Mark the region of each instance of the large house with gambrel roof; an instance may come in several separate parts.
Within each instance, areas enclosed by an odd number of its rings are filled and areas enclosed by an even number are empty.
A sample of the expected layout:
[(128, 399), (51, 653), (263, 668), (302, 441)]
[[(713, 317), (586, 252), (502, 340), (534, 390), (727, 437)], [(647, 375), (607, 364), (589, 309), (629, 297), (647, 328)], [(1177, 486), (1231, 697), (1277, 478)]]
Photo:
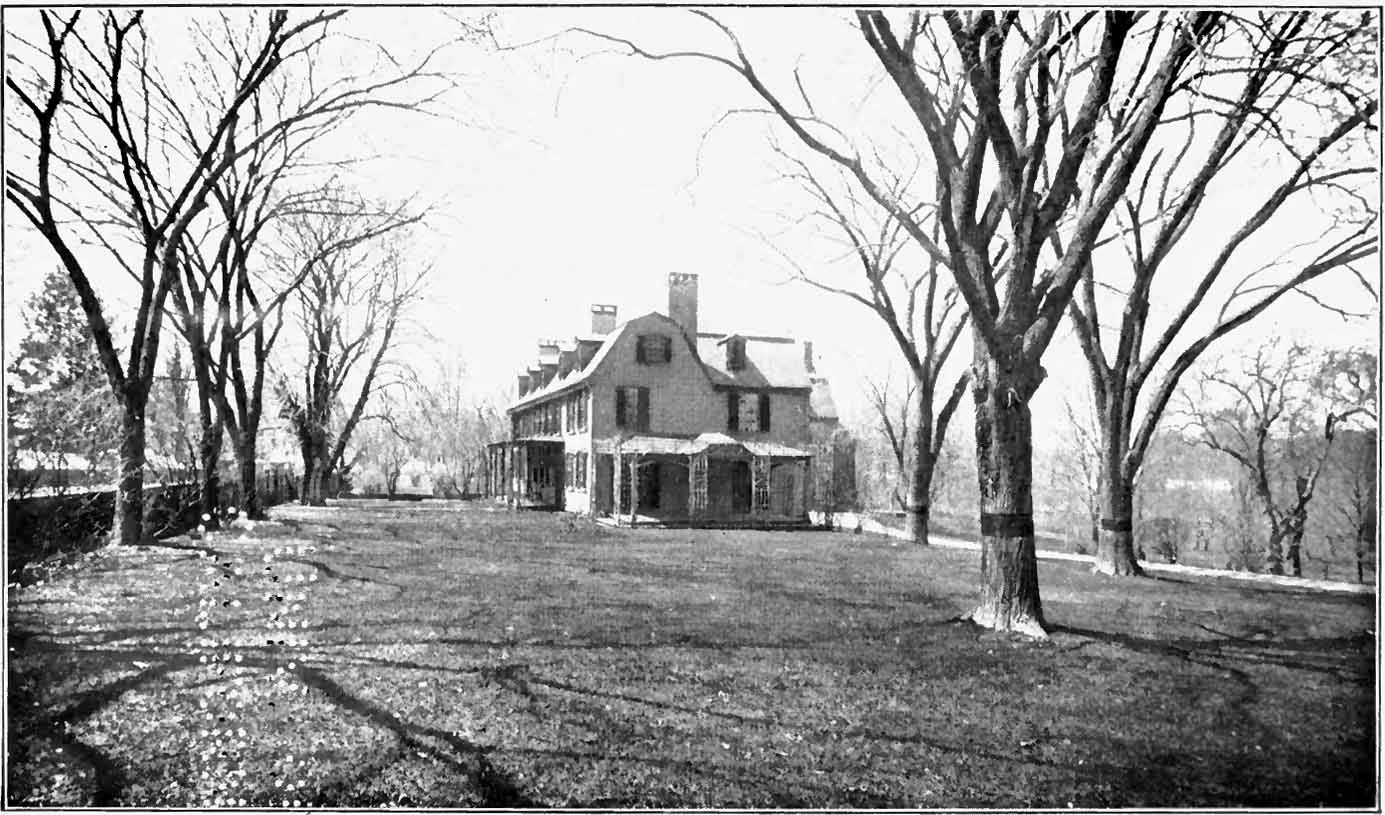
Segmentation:
[(628, 524), (769, 525), (805, 523), (811, 496), (814, 439), (830, 435), (838, 422), (827, 381), (815, 373), (812, 343), (789, 338), (698, 330), (697, 275), (670, 274), (668, 314), (653, 312), (619, 323), (615, 306), (593, 305), (591, 334), (567, 342), (539, 341), (537, 362), (518, 376), (518, 398), (508, 409), (512, 436), (489, 449), (487, 491), (512, 506), (562, 509)]

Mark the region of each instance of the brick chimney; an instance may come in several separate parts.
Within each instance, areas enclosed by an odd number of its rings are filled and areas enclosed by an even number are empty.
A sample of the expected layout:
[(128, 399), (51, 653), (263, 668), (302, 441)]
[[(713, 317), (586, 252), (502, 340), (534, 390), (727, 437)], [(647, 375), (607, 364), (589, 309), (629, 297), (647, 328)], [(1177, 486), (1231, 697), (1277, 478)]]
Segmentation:
[(803, 340), (804, 356), (804, 362), (806, 371), (810, 374), (815, 373), (815, 367), (812, 341), (808, 340)]
[(538, 363), (541, 374), (541, 384), (546, 387), (554, 378), (558, 369), (560, 350), (558, 342), (554, 340), (539, 340), (538, 345)]
[(670, 273), (668, 280), (668, 310), (667, 315), (682, 327), (690, 340), (695, 344), (698, 330), (698, 278), (697, 274), (679, 273)]
[(518, 388), (517, 390), (519, 399), (523, 397), (530, 391), (530, 377), (526, 372), (518, 375), (517, 380)]
[(606, 336), (614, 330), (617, 322), (617, 309), (616, 305), (600, 304), (592, 304), (591, 309), (591, 332), (593, 336)]

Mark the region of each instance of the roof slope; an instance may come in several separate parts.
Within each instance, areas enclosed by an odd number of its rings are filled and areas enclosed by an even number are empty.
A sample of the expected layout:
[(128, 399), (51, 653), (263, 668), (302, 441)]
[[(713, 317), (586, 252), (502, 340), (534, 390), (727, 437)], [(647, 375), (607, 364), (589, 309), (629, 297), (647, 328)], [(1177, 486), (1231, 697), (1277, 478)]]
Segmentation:
[[(812, 380), (805, 364), (804, 343), (789, 338), (723, 334), (699, 332), (697, 339), (697, 351), (714, 385), (753, 388), (812, 388)], [(726, 368), (726, 351), (724, 341), (729, 336), (744, 336), (746, 364), (742, 370), (732, 371)]]

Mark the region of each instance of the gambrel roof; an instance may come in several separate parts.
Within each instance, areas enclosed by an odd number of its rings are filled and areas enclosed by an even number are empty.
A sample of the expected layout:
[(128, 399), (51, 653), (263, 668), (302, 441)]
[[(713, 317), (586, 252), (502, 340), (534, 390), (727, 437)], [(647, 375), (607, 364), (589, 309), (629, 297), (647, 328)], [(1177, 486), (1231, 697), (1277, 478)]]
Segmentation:
[[(809, 414), (811, 418), (835, 419), (837, 415), (826, 380), (813, 375), (807, 364), (808, 343), (785, 337), (704, 332), (698, 332), (695, 349), (687, 345), (687, 336), (676, 321), (656, 311), (619, 323), (611, 333), (601, 338), (583, 338), (584, 341), (600, 340), (601, 345), (587, 365), (580, 369), (573, 368), (542, 387), (532, 390), (510, 405), (510, 411), (542, 402), (587, 383), (601, 371), (618, 339), (634, 326), (644, 331), (652, 324), (674, 336), (682, 338), (682, 347), (689, 348), (696, 354), (710, 383), (715, 387), (749, 389), (809, 390)], [(734, 371), (727, 368), (726, 341), (733, 336), (744, 340), (745, 367)]]

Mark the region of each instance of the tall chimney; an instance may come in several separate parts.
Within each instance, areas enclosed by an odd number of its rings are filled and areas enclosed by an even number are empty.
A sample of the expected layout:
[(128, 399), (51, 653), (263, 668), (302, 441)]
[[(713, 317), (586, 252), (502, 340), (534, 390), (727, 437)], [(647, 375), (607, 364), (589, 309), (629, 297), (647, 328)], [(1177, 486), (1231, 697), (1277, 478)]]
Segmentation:
[(553, 379), (558, 369), (560, 351), (558, 342), (554, 340), (539, 340), (538, 345), (538, 361), (541, 374), (541, 384), (546, 387)]
[(804, 362), (806, 371), (810, 374), (815, 373), (815, 368), (813, 350), (813, 343), (809, 340), (803, 341), (804, 353)]
[(591, 332), (593, 336), (606, 336), (614, 330), (617, 320), (617, 306), (608, 304), (592, 304), (591, 309)]
[(670, 273), (668, 280), (668, 316), (681, 326), (691, 342), (696, 343), (698, 326), (698, 278), (697, 274), (679, 273)]
[(518, 389), (518, 397), (522, 398), (530, 391), (530, 377), (526, 372), (518, 375), (517, 379)]

